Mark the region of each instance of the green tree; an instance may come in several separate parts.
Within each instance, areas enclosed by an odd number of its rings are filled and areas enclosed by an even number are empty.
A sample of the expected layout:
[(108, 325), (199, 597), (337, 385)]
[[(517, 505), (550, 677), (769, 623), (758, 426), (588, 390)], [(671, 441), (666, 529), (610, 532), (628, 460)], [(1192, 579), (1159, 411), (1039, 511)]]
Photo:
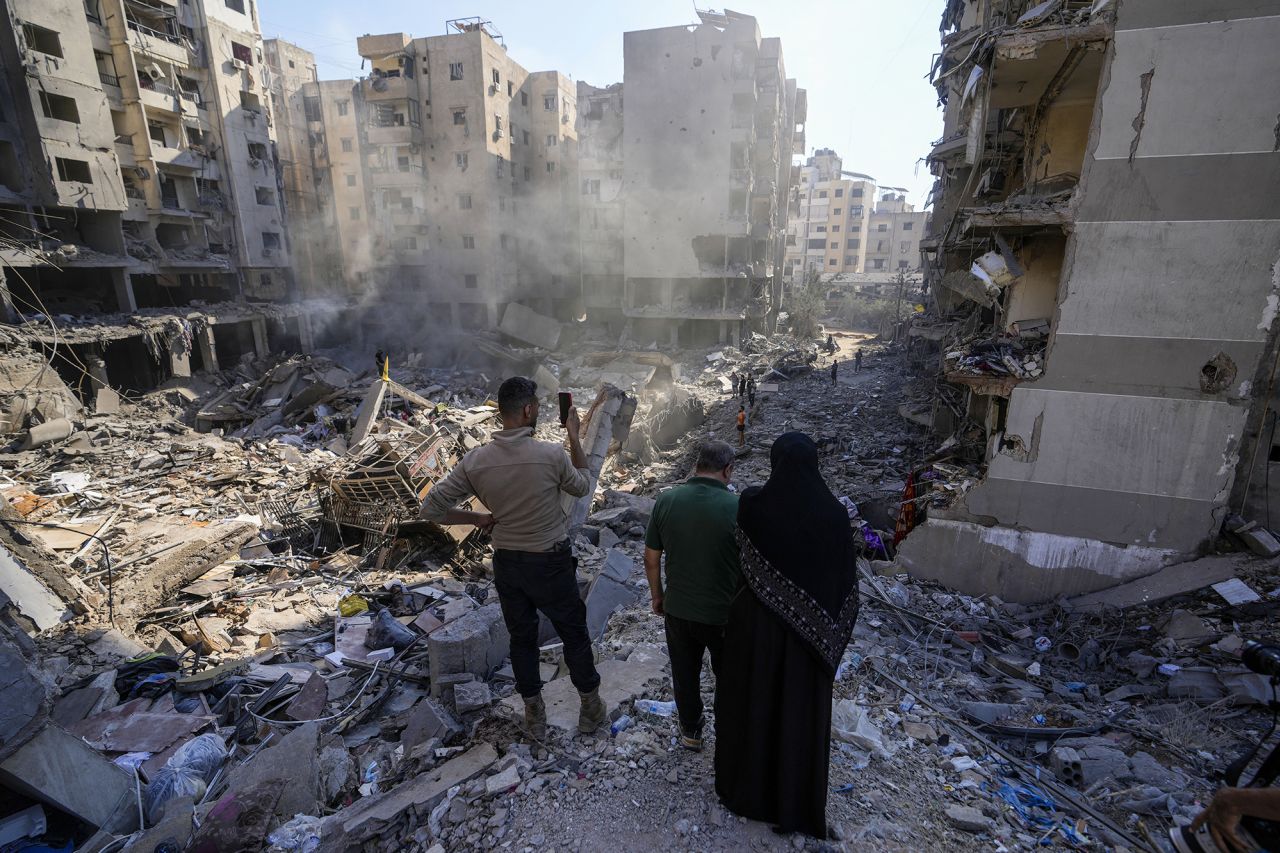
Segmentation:
[(792, 334), (801, 339), (813, 338), (818, 335), (820, 323), (825, 307), (824, 295), (819, 282), (819, 276), (817, 270), (809, 270), (806, 274), (804, 282), (793, 286), (787, 308)]

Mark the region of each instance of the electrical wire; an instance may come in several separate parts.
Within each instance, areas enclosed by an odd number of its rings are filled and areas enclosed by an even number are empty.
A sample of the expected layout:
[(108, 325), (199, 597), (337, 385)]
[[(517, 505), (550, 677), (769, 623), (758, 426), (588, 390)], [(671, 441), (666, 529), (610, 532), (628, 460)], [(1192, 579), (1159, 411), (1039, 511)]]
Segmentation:
[(47, 522), (39, 522), (22, 519), (6, 519), (0, 519), (0, 525), (19, 524), (37, 527), (67, 530), (79, 533), (98, 542), (103, 550), (107, 576), (109, 623), (114, 626), (114, 617), (113, 570), (108, 546), (104, 539), (96, 534), (87, 533), (74, 527)]

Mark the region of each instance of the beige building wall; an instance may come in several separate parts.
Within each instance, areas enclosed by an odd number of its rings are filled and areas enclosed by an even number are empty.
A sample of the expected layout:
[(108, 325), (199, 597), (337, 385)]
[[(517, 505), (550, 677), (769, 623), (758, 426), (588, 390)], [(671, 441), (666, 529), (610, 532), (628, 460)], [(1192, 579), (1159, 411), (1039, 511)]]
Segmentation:
[(315, 56), (301, 47), (279, 39), (268, 39), (263, 42), (265, 60), (270, 71), (270, 102), (276, 136), (279, 167), (283, 192), (282, 197), (289, 248), (292, 252), (296, 283), (301, 294), (311, 296), (332, 292), (340, 286), (340, 279), (331, 273), (337, 268), (326, 263), (328, 235), (320, 205), (308, 128), (308, 114), (317, 115), (320, 108), (319, 96), (304, 95), (304, 87), (318, 82)]
[(869, 223), (877, 187), (873, 180), (842, 177), (840, 158), (828, 149), (823, 149), (800, 169), (800, 180), (790, 208), (786, 270), (792, 280), (808, 271), (827, 273), (863, 272), (867, 270), (866, 259)]
[(866, 247), (865, 271), (875, 272), (884, 271), (894, 273), (919, 271), (920, 266), (920, 243), (926, 229), (929, 213), (914, 210), (913, 206), (906, 202), (904, 195), (890, 191), (882, 195), (869, 219), (865, 241)]
[(624, 192), (623, 169), (623, 84), (600, 88), (578, 82), (578, 123), (580, 207), (579, 249), (585, 307), (594, 318), (615, 316), (621, 312), (624, 274), (623, 263), (623, 216)]

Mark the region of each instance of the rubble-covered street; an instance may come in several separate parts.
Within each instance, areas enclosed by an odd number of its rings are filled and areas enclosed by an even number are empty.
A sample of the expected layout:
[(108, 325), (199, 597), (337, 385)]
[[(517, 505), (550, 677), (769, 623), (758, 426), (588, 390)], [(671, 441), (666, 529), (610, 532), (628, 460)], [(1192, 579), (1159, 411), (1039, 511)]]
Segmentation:
[[(592, 406), (585, 420), (608, 420), (608, 395), (590, 391), (600, 381), (628, 382), (639, 395), (628, 428), (606, 438), (598, 491), (574, 546), (612, 726), (588, 737), (576, 733), (577, 703), (552, 632), (542, 654), (551, 729), (544, 743), (523, 734), (484, 537), (412, 521), (418, 496), (492, 427), (491, 379), (475, 369), (440, 370), (394, 360), (389, 383), (335, 357), (245, 359), (221, 375), (121, 401), (113, 412), (71, 417), (72, 431), (46, 442), (20, 436), (4, 459), (4, 545), (26, 571), (7, 575), (6, 716), (37, 734), (0, 761), (0, 780), (43, 809), (51, 839), (98, 831), (76, 849), (151, 849), (166, 841), (199, 849), (234, 835), (244, 849), (300, 850), (887, 849), (1157, 849), (1171, 822), (1191, 818), (1213, 790), (1212, 775), (1265, 726), (1266, 679), (1238, 665), (1241, 638), (1268, 637), (1280, 595), (1273, 562), (1238, 554), (1214, 555), (1114, 589), (1033, 607), (962, 595), (898, 574), (891, 557), (904, 480), (937, 453), (924, 429), (902, 415), (921, 392), (899, 345), (840, 332), (836, 383), (816, 345), (753, 335), (744, 348), (621, 355), (603, 363), (588, 338), (562, 354), (528, 351)], [(821, 447), (823, 476), (862, 532), (862, 612), (836, 681), (829, 814), (837, 840), (781, 837), (720, 807), (713, 790), (714, 719), (704, 753), (677, 747), (662, 621), (649, 613), (640, 555), (653, 496), (686, 476), (697, 437), (730, 435), (739, 400), (725, 377), (744, 368), (762, 377), (734, 478), (739, 489), (766, 479), (771, 439), (787, 429), (808, 432)], [(922, 507), (954, 487), (942, 476), (922, 479)], [(11, 340), (6, 364), (25, 364), (25, 344)], [(856, 374), (849, 356), (860, 346), (867, 356)], [(57, 388), (27, 399), (51, 407)]]

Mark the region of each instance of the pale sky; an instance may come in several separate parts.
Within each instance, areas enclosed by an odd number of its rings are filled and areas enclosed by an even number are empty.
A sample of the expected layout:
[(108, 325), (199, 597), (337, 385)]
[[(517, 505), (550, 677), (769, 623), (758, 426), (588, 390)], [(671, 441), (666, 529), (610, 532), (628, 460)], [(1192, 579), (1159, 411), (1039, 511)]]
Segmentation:
[[(832, 147), (843, 157), (845, 170), (870, 174), (883, 186), (908, 187), (910, 200), (920, 209), (933, 181), (921, 160), (942, 130), (934, 90), (925, 77), (939, 45), (938, 27), (944, 0), (748, 0), (730, 8), (757, 17), (763, 37), (781, 37), (786, 73), (808, 92), (807, 155), (817, 148)], [(484, 16), (502, 33), (511, 56), (529, 71), (558, 70), (597, 86), (623, 80), (623, 32), (697, 22), (693, 3), (674, 0), (584, 2), (580, 0), (493, 0), (445, 6), (420, 0), (380, 0), (376, 3), (345, 0), (257, 0), (264, 37), (280, 37), (315, 53), (322, 79), (361, 76), (355, 38), (365, 33), (406, 32), (415, 37), (444, 34), (447, 18)]]

